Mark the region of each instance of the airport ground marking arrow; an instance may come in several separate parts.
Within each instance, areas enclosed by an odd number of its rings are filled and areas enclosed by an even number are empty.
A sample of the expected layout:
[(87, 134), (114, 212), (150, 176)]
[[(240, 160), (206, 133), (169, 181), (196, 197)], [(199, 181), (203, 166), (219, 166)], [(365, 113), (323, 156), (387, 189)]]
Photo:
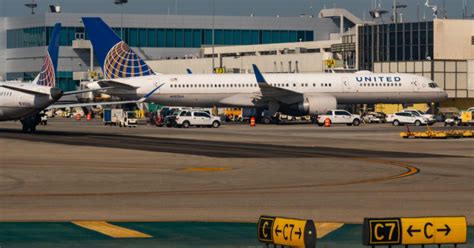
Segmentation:
[(451, 228), (446, 224), (445, 223), (445, 228), (443, 229), (437, 229), (438, 232), (445, 232), (445, 236), (448, 236), (449, 232), (450, 234)]
[(277, 228), (279, 227), (277, 224), (275, 231), (277, 237), (280, 235), (277, 235), (283, 231)]
[(411, 238), (412, 236), (413, 238), (413, 233), (420, 232), (422, 231), (419, 229), (413, 229), (413, 225), (410, 225), (408, 229), (407, 230), (407, 231)]
[(298, 232), (295, 232), (295, 234), (299, 236), (298, 239), (301, 239), (302, 231), (301, 233), (301, 228), (299, 228)]

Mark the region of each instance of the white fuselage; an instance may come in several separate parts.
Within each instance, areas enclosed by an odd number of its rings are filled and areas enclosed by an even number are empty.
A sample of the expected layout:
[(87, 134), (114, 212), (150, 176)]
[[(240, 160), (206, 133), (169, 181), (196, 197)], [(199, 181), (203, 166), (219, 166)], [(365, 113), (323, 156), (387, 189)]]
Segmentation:
[[(338, 104), (401, 103), (425, 103), (438, 102), (447, 98), (446, 94), (440, 87), (429, 87), (430, 80), (423, 77), (409, 74), (374, 74), (370, 73), (358, 74), (321, 74), (265, 74), (265, 79), (271, 86), (291, 91), (306, 96), (330, 95), (336, 98)], [(166, 84), (158, 90), (159, 91), (151, 96), (148, 101), (170, 106), (209, 107), (213, 106), (222, 107), (266, 107), (268, 102), (257, 100), (262, 97), (262, 93), (253, 74), (217, 74), (167, 75), (161, 74), (157, 75), (130, 78), (112, 79), (114, 81), (136, 87), (136, 91), (124, 90), (107, 91), (111, 94), (128, 99), (135, 99), (143, 96), (162, 83)]]
[(31, 83), (13, 82), (1, 82), (0, 84), (8, 86), (9, 85), (16, 87), (24, 88), (26, 90), (30, 90), (45, 93), (43, 94), (33, 94), (11, 89), (0, 87), (0, 121), (17, 120), (26, 117), (42, 110), (51, 104), (54, 100), (50, 96), (50, 87), (36, 85)]

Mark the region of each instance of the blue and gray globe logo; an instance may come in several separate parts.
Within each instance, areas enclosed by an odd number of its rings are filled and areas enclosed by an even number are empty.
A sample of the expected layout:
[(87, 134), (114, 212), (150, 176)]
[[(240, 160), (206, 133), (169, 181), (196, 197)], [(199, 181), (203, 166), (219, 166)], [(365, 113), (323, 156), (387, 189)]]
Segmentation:
[(112, 47), (108, 53), (104, 62), (104, 77), (107, 79), (124, 78), (150, 75), (154, 74), (153, 72), (139, 56), (125, 43), (122, 41)]
[(55, 87), (55, 73), (53, 64), (49, 52), (48, 52), (44, 59), (43, 65), (40, 74), (37, 84), (40, 85), (50, 87)]

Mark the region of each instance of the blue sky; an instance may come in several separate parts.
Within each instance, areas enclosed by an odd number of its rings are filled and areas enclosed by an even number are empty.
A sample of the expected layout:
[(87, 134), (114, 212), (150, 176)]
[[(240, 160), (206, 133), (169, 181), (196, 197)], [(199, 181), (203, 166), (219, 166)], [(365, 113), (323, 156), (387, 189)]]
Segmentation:
[[(329, 8), (335, 6), (345, 8), (363, 19), (364, 11), (368, 19), (368, 10), (371, 8), (373, 0), (215, 0), (215, 9), (216, 15), (249, 15), (252, 13), (257, 16), (296, 16), (300, 14), (316, 14), (325, 6)], [(212, 0), (129, 0), (129, 4), (125, 5), (124, 12), (129, 13), (159, 14), (176, 13), (176, 3), (177, 5), (178, 14), (191, 15), (206, 15), (211, 14), (211, 4)], [(112, 0), (35, 0), (39, 6), (36, 12), (41, 13), (48, 11), (48, 5), (52, 4), (61, 3), (64, 12), (85, 13), (120, 13), (120, 7), (114, 5)], [(32, 0), (0, 0), (0, 16), (22, 16), (29, 15), (29, 10), (24, 5)], [(425, 0), (397, 0), (410, 6), (403, 11), (404, 15), (405, 21), (415, 21), (417, 18), (417, 5), (420, 5), (420, 18), (424, 15), (429, 19), (432, 17), (431, 12), (428, 8), (424, 7)], [(435, 0), (431, 0), (432, 3), (437, 4), (442, 8), (445, 1), (448, 17), (453, 18), (460, 18), (462, 15), (462, 6), (463, 0)], [(389, 10), (393, 0), (381, 0), (383, 8)], [(473, 12), (474, 1), (467, 0), (469, 14)]]

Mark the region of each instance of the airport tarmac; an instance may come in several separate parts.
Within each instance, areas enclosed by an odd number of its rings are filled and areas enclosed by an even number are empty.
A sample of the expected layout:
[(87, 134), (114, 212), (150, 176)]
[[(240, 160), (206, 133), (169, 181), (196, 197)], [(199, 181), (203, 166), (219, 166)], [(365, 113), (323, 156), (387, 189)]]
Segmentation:
[(246, 125), (223, 125), (220, 129), (202, 128), (179, 129), (142, 126), (135, 128), (104, 127), (100, 121), (85, 122), (68, 119), (51, 119), (47, 127), (40, 127), (37, 134), (21, 134), (19, 123), (9, 122), (0, 124), (1, 169), (0, 182), (0, 221), (63, 221), (86, 220), (129, 221), (204, 221), (255, 222), (261, 214), (307, 218), (322, 222), (361, 223), (364, 217), (464, 215), (472, 225), (474, 218), (474, 162), (474, 139), (423, 140), (407, 140), (399, 137), (399, 132), (406, 128), (387, 125), (367, 125), (359, 127), (335, 126), (327, 128), (310, 125), (259, 125), (253, 128)]

